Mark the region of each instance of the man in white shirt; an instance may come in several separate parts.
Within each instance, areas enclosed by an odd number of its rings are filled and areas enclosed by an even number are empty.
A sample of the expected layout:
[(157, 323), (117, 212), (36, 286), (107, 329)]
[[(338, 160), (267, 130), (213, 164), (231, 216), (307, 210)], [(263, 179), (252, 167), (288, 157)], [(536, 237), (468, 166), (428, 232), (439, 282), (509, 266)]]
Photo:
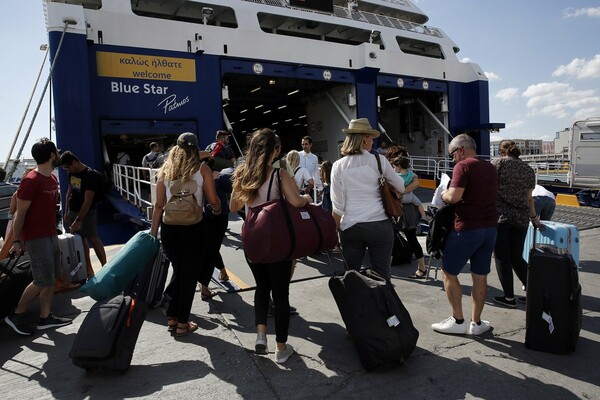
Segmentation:
[[(309, 135), (302, 138), (302, 146), (303, 150), (300, 154), (300, 166), (306, 168), (313, 179), (316, 187), (318, 188), (321, 187), (321, 183), (318, 166), (319, 166), (318, 159), (316, 155), (311, 152), (312, 146), (312, 139)], [(314, 193), (310, 193), (312, 198), (313, 194)]]
[(550, 221), (554, 213), (556, 205), (555, 195), (551, 192), (546, 189), (542, 186), (536, 184), (535, 188), (532, 193), (533, 200), (535, 205), (536, 213), (540, 218), (540, 220), (545, 220)]

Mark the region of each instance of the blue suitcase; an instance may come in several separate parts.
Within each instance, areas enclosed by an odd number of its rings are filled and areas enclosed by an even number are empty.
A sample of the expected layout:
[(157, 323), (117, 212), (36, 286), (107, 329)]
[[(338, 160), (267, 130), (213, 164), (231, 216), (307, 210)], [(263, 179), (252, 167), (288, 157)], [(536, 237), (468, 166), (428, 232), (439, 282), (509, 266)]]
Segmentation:
[[(573, 225), (564, 223), (549, 221), (541, 221), (546, 228), (542, 230), (537, 230), (535, 243), (537, 247), (552, 246), (556, 249), (553, 251), (558, 254), (571, 254), (578, 268), (579, 268), (580, 247), (579, 244), (579, 233), (577, 227)], [(532, 224), (530, 223), (523, 249), (523, 258), (529, 264), (529, 257), (533, 242), (533, 233), (534, 229)]]

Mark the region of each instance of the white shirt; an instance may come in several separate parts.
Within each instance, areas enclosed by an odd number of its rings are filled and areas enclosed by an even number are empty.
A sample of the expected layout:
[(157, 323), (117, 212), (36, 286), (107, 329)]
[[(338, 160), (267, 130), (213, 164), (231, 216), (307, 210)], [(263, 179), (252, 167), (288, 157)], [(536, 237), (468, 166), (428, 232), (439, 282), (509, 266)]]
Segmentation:
[[(379, 221), (387, 219), (383, 206), (379, 189), (379, 172), (375, 156), (368, 152), (364, 151), (359, 155), (350, 155), (338, 160), (333, 164), (331, 176), (331, 198), (334, 212), (341, 216), (340, 229), (345, 230), (358, 223)], [(402, 178), (398, 176), (389, 162), (384, 156), (376, 155), (380, 158), (383, 175), (394, 188), (400, 193), (404, 192), (404, 183)]]
[(532, 193), (532, 197), (540, 196), (544, 196), (549, 197), (555, 200), (555, 195), (551, 192), (546, 189), (542, 186), (536, 184), (536, 185)]
[(300, 166), (299, 168), (298, 166), (293, 176), (295, 181), (298, 188), (301, 190), (306, 186), (305, 183), (308, 184), (309, 179), (313, 179), (306, 168)]
[(307, 153), (301, 150), (300, 154), (300, 161), (299, 165), (307, 169), (310, 175), (313, 179), (316, 187), (321, 187), (321, 182), (319, 174), (318, 161), (318, 157), (313, 153)]

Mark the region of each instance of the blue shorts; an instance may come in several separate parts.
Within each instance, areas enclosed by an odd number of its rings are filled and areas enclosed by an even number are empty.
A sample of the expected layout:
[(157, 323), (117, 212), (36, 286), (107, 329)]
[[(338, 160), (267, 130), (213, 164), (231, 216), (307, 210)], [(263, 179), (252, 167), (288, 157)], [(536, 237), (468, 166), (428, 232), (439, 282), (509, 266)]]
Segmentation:
[(443, 253), (443, 268), (444, 272), (455, 276), (459, 274), (469, 259), (471, 273), (479, 275), (486, 275), (490, 273), (491, 259), (495, 245), (497, 230), (496, 226), (487, 228), (473, 229), (458, 232), (454, 230), (450, 232), (445, 245)]

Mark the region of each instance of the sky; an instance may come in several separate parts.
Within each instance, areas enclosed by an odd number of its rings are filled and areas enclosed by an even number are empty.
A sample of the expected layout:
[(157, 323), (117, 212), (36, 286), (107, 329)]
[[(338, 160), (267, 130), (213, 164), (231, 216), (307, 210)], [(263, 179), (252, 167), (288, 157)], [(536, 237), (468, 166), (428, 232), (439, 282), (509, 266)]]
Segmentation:
[[(442, 29), (460, 48), (459, 59), (479, 64), (489, 78), (490, 100), (490, 122), (506, 123), (506, 128), (492, 135), (492, 140), (507, 139), (533, 139), (552, 140), (557, 132), (569, 127), (575, 120), (594, 116), (600, 118), (600, 40), (600, 5), (598, 1), (584, 0), (412, 0), (429, 18), (427, 25)], [(24, 145), (23, 155), (29, 159), (31, 145), (36, 139), (44, 136), (54, 138), (55, 133), (51, 130), (47, 91), (35, 120), (32, 124), (32, 117), (37, 106), (50, 69), (49, 61), (43, 64), (44, 52), (38, 48), (48, 42), (42, 0), (20, 0), (11, 2), (10, 11), (0, 13), (0, 89), (0, 163), (4, 163), (22, 120), (38, 74), (43, 63), (42, 74), (12, 155), (16, 155), (31, 126), (30, 138)]]

